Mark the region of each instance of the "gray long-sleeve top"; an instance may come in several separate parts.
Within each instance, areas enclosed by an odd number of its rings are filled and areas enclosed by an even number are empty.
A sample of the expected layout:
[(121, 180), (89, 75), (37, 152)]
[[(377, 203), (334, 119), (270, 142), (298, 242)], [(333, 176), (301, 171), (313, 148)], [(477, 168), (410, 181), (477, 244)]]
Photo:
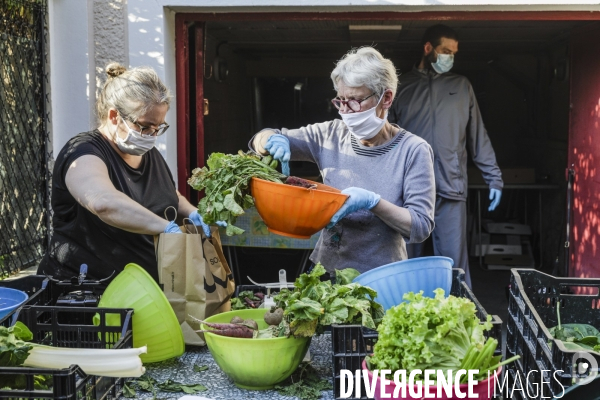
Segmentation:
[(424, 241), (430, 234), (434, 226), (435, 192), (433, 166), (433, 151), (425, 141), (403, 129), (387, 143), (374, 147), (363, 146), (349, 131), (340, 119), (290, 130), (284, 128), (279, 132), (289, 138), (292, 160), (315, 162), (320, 170), (325, 184), (342, 190), (354, 186), (378, 193), (384, 199), (398, 206), (408, 209), (412, 220), (410, 236), (405, 238), (387, 225), (370, 211), (360, 210), (345, 217), (332, 228), (323, 230), (310, 259), (314, 262), (321, 262), (328, 271), (351, 267), (363, 272), (376, 267), (407, 258), (405, 243), (416, 243)]
[(481, 170), (483, 178), (490, 188), (503, 189), (503, 182), (491, 142), (487, 134), (471, 84), (466, 77), (452, 73), (438, 74), (434, 71), (423, 71), (414, 67), (412, 71), (400, 76), (398, 93), (389, 113), (388, 120), (425, 139), (433, 148), (436, 189), (437, 194), (442, 197), (455, 200), (465, 200), (467, 196), (467, 146), (477, 167)]

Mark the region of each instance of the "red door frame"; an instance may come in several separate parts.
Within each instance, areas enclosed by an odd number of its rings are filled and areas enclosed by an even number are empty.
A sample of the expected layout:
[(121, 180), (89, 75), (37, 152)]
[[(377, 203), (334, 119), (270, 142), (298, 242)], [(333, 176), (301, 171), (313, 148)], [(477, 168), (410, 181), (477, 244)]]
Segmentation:
[[(189, 59), (191, 53), (195, 58), (195, 65), (203, 65), (203, 45), (204, 33), (204, 22), (213, 21), (252, 21), (261, 20), (270, 21), (293, 20), (313, 21), (324, 20), (384, 20), (389, 21), (406, 20), (457, 21), (475, 20), (570, 21), (600, 21), (600, 12), (596, 11), (533, 11), (519, 12), (509, 11), (505, 12), (495, 11), (465, 12), (449, 11), (447, 12), (371, 12), (275, 13), (177, 13), (175, 21), (177, 116), (177, 170), (179, 191), (189, 199), (191, 194), (187, 181), (193, 168), (202, 167), (204, 162), (203, 83), (203, 71), (196, 68), (195, 75), (195, 85), (196, 123), (194, 127), (190, 127), (190, 99), (189, 86), (190, 80)], [(189, 29), (196, 29), (195, 48), (191, 50), (189, 40)], [(198, 165), (191, 165), (191, 150), (196, 150)], [(190, 138), (193, 133), (196, 138), (196, 149), (190, 149)]]
[(600, 26), (585, 26), (572, 32), (570, 40), (571, 52), (570, 72), (571, 78), (571, 108), (569, 125), (568, 164), (574, 171), (571, 233), (569, 254), (569, 276), (596, 278), (600, 277), (600, 266), (597, 259), (600, 254), (600, 221), (598, 217), (598, 205), (600, 201), (600, 145), (596, 138), (600, 132), (600, 74), (591, 72), (600, 70), (600, 54), (591, 47), (588, 39), (600, 36)]

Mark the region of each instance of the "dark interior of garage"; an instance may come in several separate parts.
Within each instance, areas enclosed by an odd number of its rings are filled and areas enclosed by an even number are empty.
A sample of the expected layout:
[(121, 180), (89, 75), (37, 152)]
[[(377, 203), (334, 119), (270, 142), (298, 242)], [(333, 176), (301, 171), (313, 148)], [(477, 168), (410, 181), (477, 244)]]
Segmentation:
[[(523, 243), (523, 255), (529, 259), (530, 266), (555, 275), (564, 275), (567, 183), (565, 176), (567, 165), (570, 96), (569, 41), (573, 31), (594, 22), (584, 21), (449, 21), (443, 22), (456, 30), (459, 36), (459, 49), (452, 72), (467, 76), (473, 86), (482, 115), (506, 184), (511, 182), (548, 186), (543, 190), (504, 190), (502, 201), (494, 212), (487, 212), (488, 190), (481, 190), (481, 221), (514, 223), (529, 226), (532, 232)], [(346, 20), (252, 21), (210, 21), (205, 24), (204, 75), (204, 96), (209, 102), (209, 113), (204, 118), (204, 158), (214, 152), (234, 153), (246, 147), (251, 136), (263, 128), (292, 128), (336, 118), (338, 113), (329, 100), (336, 96), (329, 75), (337, 60), (352, 48), (367, 45), (374, 46), (396, 65), (399, 74), (409, 71), (421, 57), (421, 38), (426, 28), (438, 21), (416, 21)], [(285, 268), (291, 276), (297, 274), (305, 252), (301, 250), (240, 247), (235, 249), (235, 263), (244, 284), (248, 275), (260, 282), (276, 281), (278, 269)], [(503, 316), (507, 308), (504, 292), (509, 282), (509, 271), (505, 269), (488, 270), (488, 265), (481, 263), (476, 250), (470, 250), (474, 292), (489, 312)], [(477, 190), (471, 189), (468, 200), (470, 249), (474, 249), (478, 231)], [(314, 178), (319, 175), (316, 166), (305, 163), (291, 163), (292, 175)], [(470, 183), (483, 182), (476, 168), (469, 176)], [(490, 234), (491, 243), (503, 239)]]

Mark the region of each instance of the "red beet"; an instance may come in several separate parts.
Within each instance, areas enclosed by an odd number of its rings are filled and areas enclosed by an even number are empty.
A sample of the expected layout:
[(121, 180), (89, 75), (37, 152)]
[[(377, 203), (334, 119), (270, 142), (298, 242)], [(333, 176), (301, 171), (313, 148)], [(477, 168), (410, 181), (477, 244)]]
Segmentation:
[(316, 189), (317, 187), (318, 186), (304, 179), (292, 176), (288, 176), (290, 177), (287, 177), (285, 183), (289, 185), (302, 187), (310, 189)]

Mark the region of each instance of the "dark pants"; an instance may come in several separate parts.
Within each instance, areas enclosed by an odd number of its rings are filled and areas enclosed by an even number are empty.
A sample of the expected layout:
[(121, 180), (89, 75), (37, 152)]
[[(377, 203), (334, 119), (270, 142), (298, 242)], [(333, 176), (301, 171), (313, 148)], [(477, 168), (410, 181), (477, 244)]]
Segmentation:
[[(468, 256), (466, 224), (467, 219), (466, 202), (447, 199), (437, 196), (434, 221), (435, 221), (435, 227), (432, 233), (434, 255), (439, 256), (444, 256), (452, 258), (454, 262), (453, 268), (462, 268), (465, 272), (465, 281), (471, 289), (471, 279), (469, 269), (469, 260)], [(407, 250), (408, 258), (412, 258), (421, 257), (423, 253), (423, 243), (407, 245)]]

